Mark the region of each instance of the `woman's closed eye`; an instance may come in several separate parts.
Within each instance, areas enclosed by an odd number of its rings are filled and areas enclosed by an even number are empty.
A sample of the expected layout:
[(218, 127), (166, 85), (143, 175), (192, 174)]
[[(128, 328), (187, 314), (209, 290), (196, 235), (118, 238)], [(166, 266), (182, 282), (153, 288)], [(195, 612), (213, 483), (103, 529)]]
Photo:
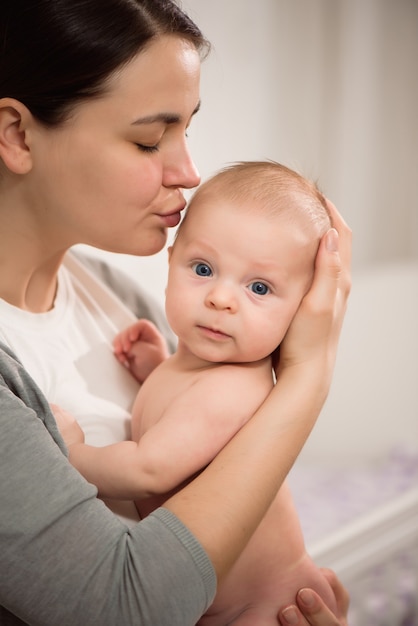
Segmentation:
[[(154, 153), (159, 151), (160, 147), (160, 141), (157, 142), (152, 144), (150, 144), (146, 143), (146, 144), (135, 142), (135, 144), (142, 152), (149, 153)], [(186, 139), (188, 138), (188, 134), (186, 131), (185, 134)]]
[(134, 144), (143, 152), (148, 153), (153, 153), (158, 152), (159, 148), (159, 146), (158, 144), (152, 145), (146, 145), (138, 143)]

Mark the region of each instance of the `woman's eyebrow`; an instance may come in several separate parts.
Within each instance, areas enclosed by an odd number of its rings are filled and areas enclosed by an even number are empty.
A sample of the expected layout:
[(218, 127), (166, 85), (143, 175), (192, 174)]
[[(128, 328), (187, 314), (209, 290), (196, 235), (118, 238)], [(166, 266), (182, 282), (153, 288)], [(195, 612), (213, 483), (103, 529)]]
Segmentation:
[[(132, 125), (143, 125), (156, 123), (173, 124), (179, 123), (181, 120), (181, 116), (177, 114), (171, 113), (163, 112), (139, 118), (132, 122)], [(199, 111), (201, 103), (199, 101), (192, 114), (192, 116), (196, 114)]]
[(158, 114), (146, 116), (136, 119), (131, 125), (146, 125), (161, 122), (167, 124), (174, 124), (180, 122), (180, 116), (175, 114), (167, 113), (158, 113)]

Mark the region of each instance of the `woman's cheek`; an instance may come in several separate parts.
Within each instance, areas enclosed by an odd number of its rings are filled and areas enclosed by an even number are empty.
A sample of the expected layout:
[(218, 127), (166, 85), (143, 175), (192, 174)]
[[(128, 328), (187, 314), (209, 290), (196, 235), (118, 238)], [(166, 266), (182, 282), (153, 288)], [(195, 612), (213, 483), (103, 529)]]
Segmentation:
[(142, 195), (147, 196), (151, 201), (156, 198), (161, 191), (163, 186), (162, 181), (162, 168), (157, 158), (149, 156), (140, 169), (136, 171), (136, 182), (138, 189)]

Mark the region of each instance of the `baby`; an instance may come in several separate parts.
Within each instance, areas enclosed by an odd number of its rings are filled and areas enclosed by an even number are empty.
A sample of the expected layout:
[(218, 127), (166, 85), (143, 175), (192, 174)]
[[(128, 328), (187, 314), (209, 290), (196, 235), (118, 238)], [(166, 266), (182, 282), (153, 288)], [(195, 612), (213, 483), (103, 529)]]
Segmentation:
[[(207, 465), (262, 404), (274, 384), (273, 363), (279, 346), (313, 278), (315, 258), (320, 239), (331, 226), (325, 200), (314, 184), (282, 165), (269, 162), (241, 162), (223, 170), (201, 186), (193, 197), (169, 254), (169, 270), (166, 298), (167, 319), (178, 338), (176, 353), (166, 359), (159, 332), (145, 319), (117, 335), (114, 343), (116, 355), (142, 384), (132, 410), (132, 441), (99, 448), (88, 446), (78, 440), (69, 446), (70, 460), (89, 481), (96, 484), (102, 497), (134, 499), (142, 518), (162, 504), (170, 494), (192, 478)], [(277, 614), (282, 606), (294, 600), (297, 591), (302, 587), (314, 588), (334, 611), (334, 596), (326, 580), (306, 552), (299, 523), (288, 487), (284, 484), (261, 524), (224, 582), (220, 585), (214, 603), (198, 623), (202, 626), (277, 626)], [(154, 344), (161, 357), (147, 362), (144, 356)]]

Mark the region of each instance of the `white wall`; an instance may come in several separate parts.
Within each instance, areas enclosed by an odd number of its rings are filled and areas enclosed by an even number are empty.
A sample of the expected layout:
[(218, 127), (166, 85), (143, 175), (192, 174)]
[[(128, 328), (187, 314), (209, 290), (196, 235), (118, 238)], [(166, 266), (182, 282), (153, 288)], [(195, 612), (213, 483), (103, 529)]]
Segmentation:
[(382, 458), (393, 452), (418, 455), (418, 396), (417, 373), (418, 335), (418, 261), (383, 263), (363, 270), (354, 283), (341, 337), (333, 382), (329, 396), (317, 423), (304, 448), (301, 458), (315, 463), (351, 465)]
[[(418, 2), (413, 0), (216, 0), (184, 0), (183, 4), (213, 44), (213, 51), (202, 67), (202, 109), (190, 128), (190, 147), (204, 179), (230, 160), (273, 158), (283, 162), (318, 180), (322, 189), (337, 205), (354, 230), (354, 268), (358, 271), (369, 266), (418, 256)], [(166, 255), (165, 250), (155, 257), (143, 259), (116, 257), (115, 262), (129, 269), (163, 301), (166, 272)]]

